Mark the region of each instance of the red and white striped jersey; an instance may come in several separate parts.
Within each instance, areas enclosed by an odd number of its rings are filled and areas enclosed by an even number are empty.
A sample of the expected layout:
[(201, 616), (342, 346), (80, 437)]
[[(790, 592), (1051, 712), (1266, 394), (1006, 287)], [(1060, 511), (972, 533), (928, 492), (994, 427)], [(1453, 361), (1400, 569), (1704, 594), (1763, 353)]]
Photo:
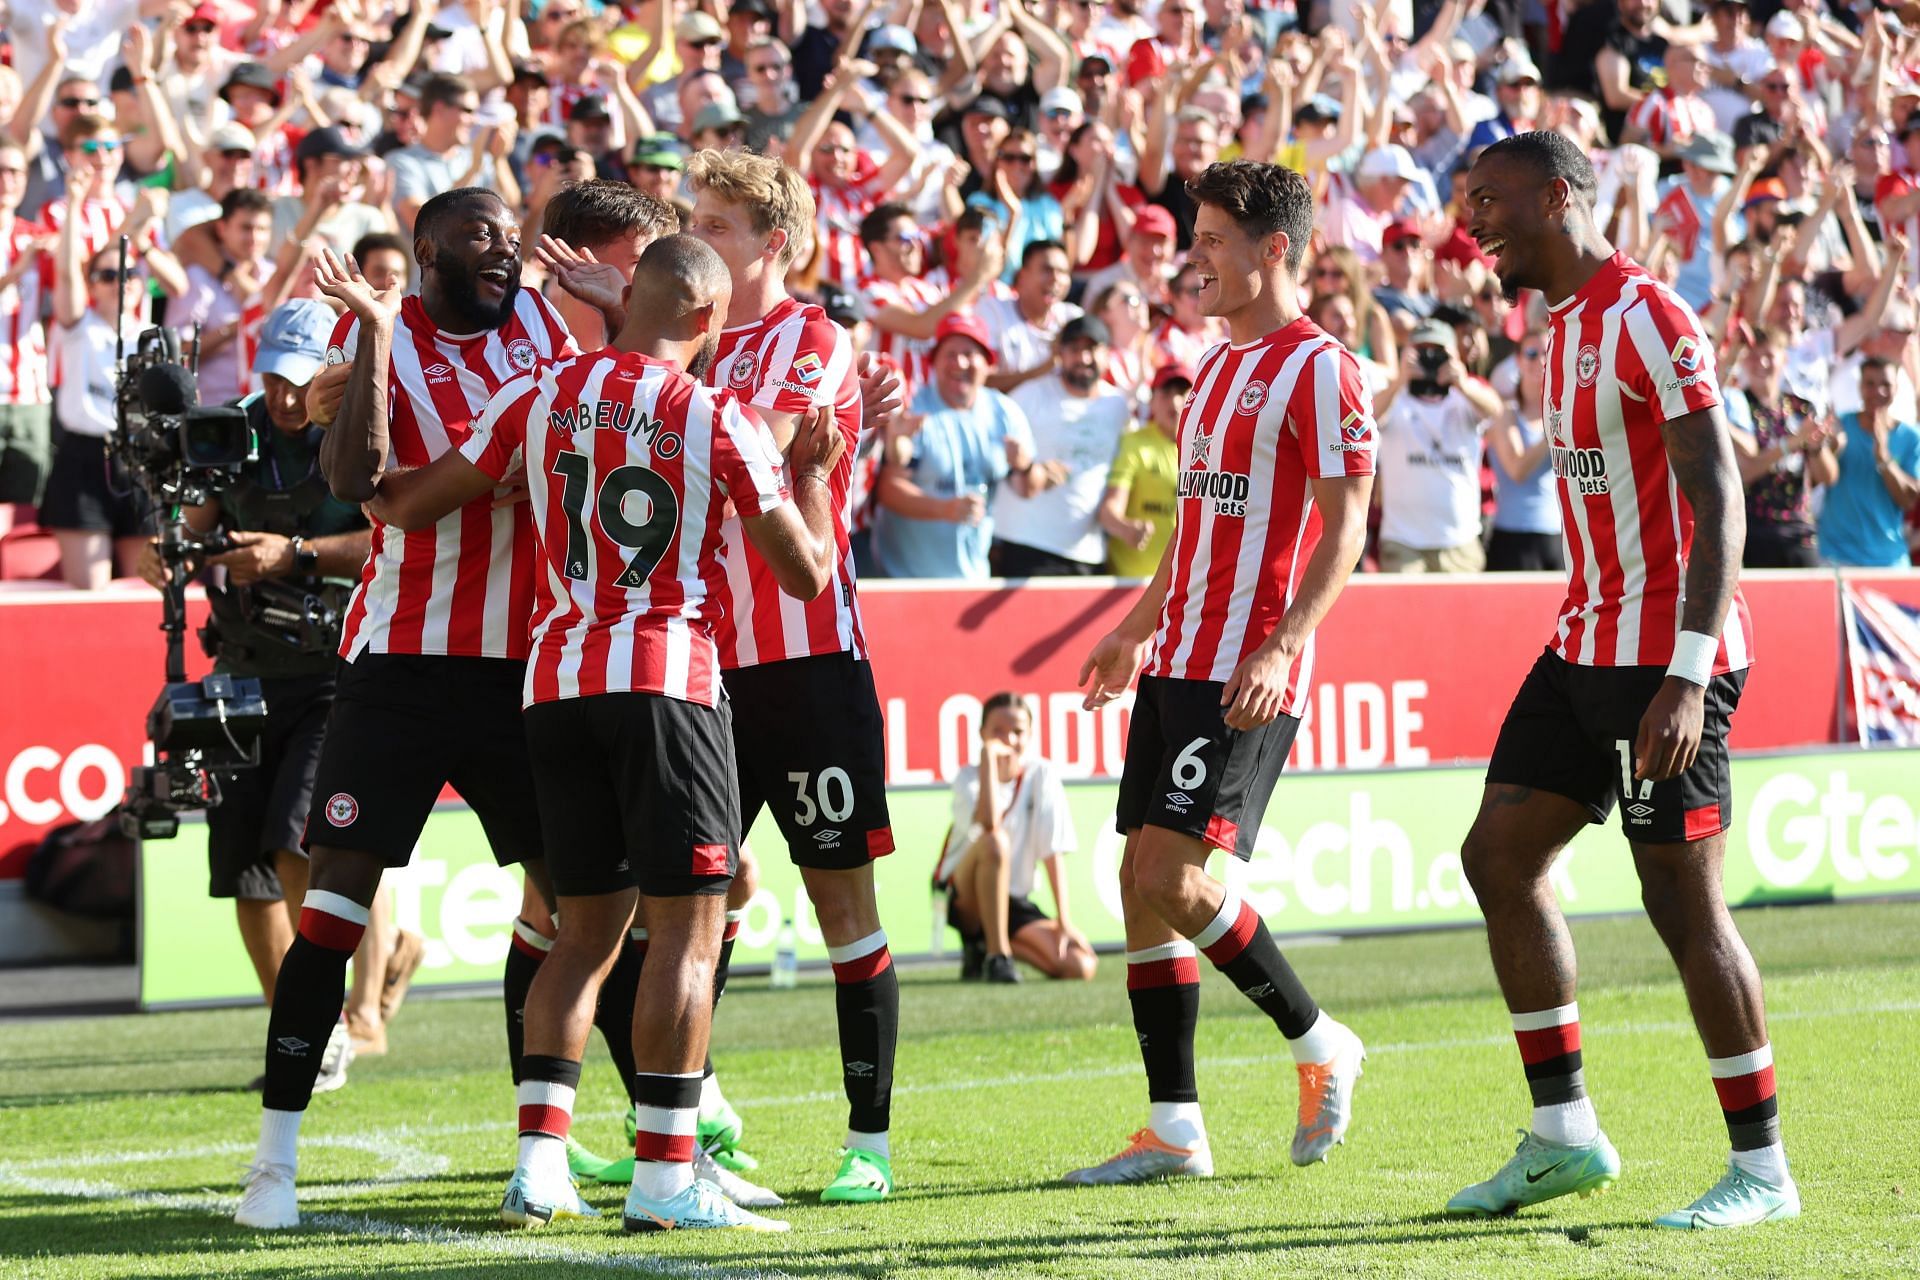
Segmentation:
[[(12, 405), (43, 405), (51, 402), (47, 340), (41, 313), (52, 282), (52, 258), (40, 253), (38, 262), (26, 268), (13, 285), (0, 294), (0, 403)], [(50, 233), (47, 227), (14, 216), (6, 232), (0, 235), (0, 276), (4, 276), (29, 253), (32, 242)]]
[(290, 124), (283, 124), (267, 135), (257, 137), (253, 160), (256, 187), (275, 197), (300, 194), (299, 174), (295, 152), (306, 131)]
[[(1625, 255), (1617, 253), (1579, 291), (1549, 309), (1543, 417), (1561, 501), (1570, 572), (1569, 588), (1550, 648), (1571, 663), (1596, 666), (1665, 665), (1670, 662), (1682, 614), (1686, 565), (1693, 529), (1693, 512), (1670, 470), (1661, 424), (1721, 404), (1712, 342), (1687, 304)], [(1743, 669), (1752, 661), (1752, 628), (1744, 601), (1737, 593), (1721, 634), (1714, 674)]]
[(830, 485), (836, 529), (837, 559), (833, 584), (812, 601), (802, 601), (781, 590), (761, 555), (747, 542), (738, 518), (725, 521), (725, 608), (713, 627), (724, 669), (848, 650), (857, 658), (867, 657), (849, 548), (851, 488), (864, 408), (851, 339), (818, 308), (788, 297), (758, 322), (723, 330), (719, 351), (706, 377), (707, 385), (726, 389), (756, 409), (780, 413), (799, 413), (830, 403), (847, 446), (835, 466)]
[(1220, 336), (1205, 330), (1195, 331), (1184, 328), (1168, 318), (1155, 327), (1150, 342), (1150, 356), (1154, 372), (1168, 365), (1184, 366), (1195, 370), (1208, 350), (1220, 341)]
[[(931, 340), (911, 338), (885, 330), (877, 324), (870, 323), (872, 351), (880, 358), (889, 360), (902, 375), (904, 400), (911, 400), (913, 392), (930, 377)], [(925, 278), (907, 277), (894, 283), (874, 277), (866, 282), (862, 291), (870, 315), (891, 307), (898, 307), (921, 314), (939, 303), (948, 293)]]
[[(127, 217), (129, 209), (116, 197), (84, 201), (82, 205), (80, 231), (83, 264), (95, 254), (114, 243), (114, 238)], [(70, 198), (62, 197), (49, 201), (42, 206), (38, 222), (56, 233), (64, 227), (70, 210)], [(136, 254), (144, 248), (145, 244), (133, 244), (129, 251)], [(152, 242), (150, 237), (142, 237), (148, 245)]]
[[(525, 659), (533, 594), (533, 543), (525, 503), (495, 510), (489, 494), (446, 516), (431, 528), (407, 532), (373, 520), (372, 550), (347, 612), (340, 653), (350, 661), (365, 652)], [(490, 398), (503, 384), (542, 365), (579, 354), (563, 322), (536, 290), (521, 288), (511, 317), (503, 328), (468, 334), (445, 333), (435, 326), (417, 295), (405, 299), (395, 323), (388, 380), (391, 466), (421, 467), (465, 441)], [(336, 324), (327, 354), (329, 364), (352, 359), (357, 348), (358, 320), (349, 313)]]
[(722, 593), (721, 524), (729, 506), (750, 517), (765, 514), (787, 502), (779, 454), (765, 425), (747, 414), (732, 393), (707, 389), (668, 362), (607, 347), (516, 380), (490, 403), (461, 448), (463, 456), (497, 480), (524, 464), (539, 564), (525, 704), (612, 693), (645, 692), (713, 707), (721, 691), (720, 663), (712, 632)]
[(869, 259), (858, 235), (860, 223), (885, 195), (874, 175), (844, 186), (826, 186), (811, 178), (808, 182), (816, 204), (816, 232), (821, 244), (821, 281), (856, 292), (869, 272)]
[[(1243, 659), (1265, 642), (1293, 600), (1303, 570), (1321, 534), (1321, 518), (1313, 502), (1313, 479), (1373, 475), (1378, 439), (1365, 377), (1350, 352), (1304, 316), (1251, 344), (1216, 346), (1199, 362), (1195, 386), (1183, 411), (1178, 434), (1180, 464), (1170, 582), (1145, 670), (1161, 677), (1224, 682)], [(1292, 668), (1282, 711), (1298, 717), (1304, 710), (1313, 657), (1311, 638)]]
[(1670, 87), (1664, 87), (1646, 95), (1628, 115), (1627, 124), (1645, 131), (1648, 145), (1656, 149), (1685, 145), (1697, 133), (1717, 132), (1717, 122), (1712, 107), (1698, 94), (1675, 94)]

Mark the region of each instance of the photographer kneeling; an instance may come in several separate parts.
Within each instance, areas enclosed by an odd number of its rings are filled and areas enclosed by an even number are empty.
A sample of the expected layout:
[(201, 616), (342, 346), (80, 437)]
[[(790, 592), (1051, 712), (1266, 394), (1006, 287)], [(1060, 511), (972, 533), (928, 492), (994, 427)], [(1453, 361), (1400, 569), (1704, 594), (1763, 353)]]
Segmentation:
[[(333, 499), (318, 463), (324, 430), (308, 424), (304, 391), (322, 367), (334, 313), (320, 301), (299, 299), (282, 304), (266, 319), (252, 366), (264, 389), (238, 401), (254, 434), (257, 454), (204, 505), (184, 509), (183, 520), (207, 545), (191, 569), (206, 568), (211, 620), (201, 636), (219, 672), (259, 678), (268, 708), (259, 766), (220, 775), (221, 800), (208, 811), (211, 896), (235, 899), (240, 932), (268, 1002), (295, 928), (308, 877), (302, 841), (319, 752), (331, 702), (344, 606), (370, 552), (369, 526), (359, 507)], [(376, 945), (356, 957), (353, 1037), (385, 1047), (378, 1004), (392, 931), (370, 927), (365, 937)], [(351, 1055), (344, 1023), (328, 1050), (322, 1088), (339, 1087)], [(160, 588), (170, 576), (155, 541), (141, 555), (139, 574)]]

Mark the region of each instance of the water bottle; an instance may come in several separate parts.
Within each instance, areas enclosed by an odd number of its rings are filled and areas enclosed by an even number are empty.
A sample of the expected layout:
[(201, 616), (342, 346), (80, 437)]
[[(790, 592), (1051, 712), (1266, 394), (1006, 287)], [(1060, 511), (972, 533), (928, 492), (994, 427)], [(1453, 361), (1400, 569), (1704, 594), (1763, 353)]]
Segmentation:
[(770, 986), (776, 989), (791, 989), (797, 986), (797, 940), (792, 918), (784, 919), (776, 937), (776, 950), (770, 974)]
[(938, 958), (944, 955), (945, 942), (948, 925), (948, 895), (947, 890), (937, 887), (931, 891), (931, 931), (929, 947), (929, 954), (933, 957)]

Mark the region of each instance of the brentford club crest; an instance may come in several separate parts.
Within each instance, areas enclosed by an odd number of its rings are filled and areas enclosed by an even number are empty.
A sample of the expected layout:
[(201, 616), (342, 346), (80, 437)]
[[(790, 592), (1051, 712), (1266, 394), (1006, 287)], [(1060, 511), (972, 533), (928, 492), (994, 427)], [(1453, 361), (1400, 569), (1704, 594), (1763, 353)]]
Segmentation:
[(522, 338), (509, 343), (506, 350), (508, 362), (517, 370), (523, 373), (531, 371), (537, 363), (537, 351), (529, 340)]
[(1244, 388), (1238, 400), (1238, 412), (1248, 414), (1257, 413), (1266, 403), (1268, 396), (1268, 384), (1263, 381), (1252, 381)]
[(327, 801), (324, 812), (328, 822), (338, 828), (343, 828), (352, 824), (358, 817), (358, 803), (349, 793), (341, 792), (335, 794)]
[(744, 392), (751, 388), (757, 367), (757, 352), (750, 349), (741, 352), (734, 361), (729, 372), (728, 381), (729, 387), (736, 391)]
[(1600, 358), (1596, 347), (1590, 344), (1580, 348), (1576, 361), (1576, 372), (1579, 384), (1583, 387), (1590, 386), (1596, 381), (1600, 367)]

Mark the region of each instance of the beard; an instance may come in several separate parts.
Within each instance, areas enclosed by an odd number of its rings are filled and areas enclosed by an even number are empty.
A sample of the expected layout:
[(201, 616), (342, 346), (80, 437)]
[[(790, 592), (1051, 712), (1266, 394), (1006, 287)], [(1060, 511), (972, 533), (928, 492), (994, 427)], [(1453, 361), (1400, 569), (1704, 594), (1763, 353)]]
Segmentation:
[(703, 380), (716, 358), (719, 342), (719, 332), (713, 332), (708, 335), (700, 348), (689, 362), (686, 372), (696, 380)]
[(498, 304), (482, 303), (477, 294), (477, 274), (470, 270), (458, 272), (441, 271), (441, 286), (448, 304), (472, 323), (476, 330), (494, 330), (503, 327), (512, 316), (520, 286), (518, 275), (511, 276)]
[(1096, 367), (1086, 366), (1079, 366), (1062, 371), (1060, 378), (1067, 387), (1082, 393), (1090, 392), (1100, 380), (1100, 373)]

